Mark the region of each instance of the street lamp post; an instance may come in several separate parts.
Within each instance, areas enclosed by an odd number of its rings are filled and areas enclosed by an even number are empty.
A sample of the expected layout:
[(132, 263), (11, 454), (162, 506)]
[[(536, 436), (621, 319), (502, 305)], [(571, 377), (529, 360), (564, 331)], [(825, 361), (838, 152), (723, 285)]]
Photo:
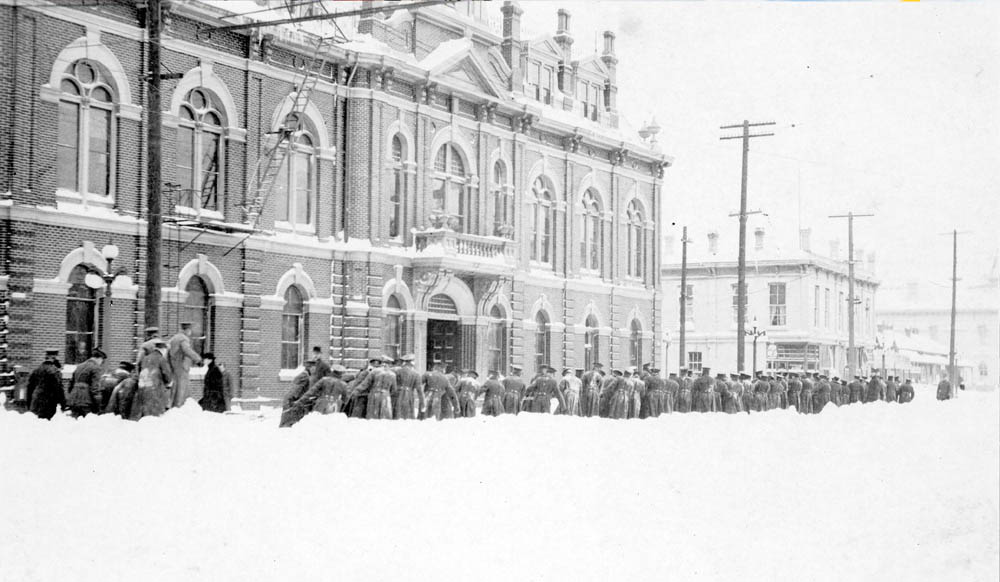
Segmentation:
[(102, 274), (96, 273), (89, 273), (86, 277), (85, 282), (87, 286), (93, 289), (105, 288), (105, 292), (101, 307), (101, 332), (98, 343), (98, 347), (107, 352), (109, 342), (110, 322), (111, 288), (115, 279), (126, 272), (125, 267), (119, 268), (117, 272), (112, 270), (112, 264), (119, 254), (119, 248), (115, 245), (109, 243), (102, 248), (101, 253), (107, 264), (106, 272)]
[(757, 323), (757, 318), (754, 316), (752, 323), (752, 329), (745, 330), (745, 335), (753, 338), (752, 350), (753, 364), (753, 376), (756, 377), (757, 373), (757, 342), (758, 338), (766, 335), (766, 330), (759, 329)]

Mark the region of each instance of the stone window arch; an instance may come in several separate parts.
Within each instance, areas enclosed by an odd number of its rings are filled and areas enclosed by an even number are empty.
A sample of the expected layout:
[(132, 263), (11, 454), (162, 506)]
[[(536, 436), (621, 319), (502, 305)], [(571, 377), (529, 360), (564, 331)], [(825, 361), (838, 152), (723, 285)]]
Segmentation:
[(551, 319), (546, 311), (540, 310), (535, 314), (535, 367), (536, 371), (540, 370), (542, 365), (549, 365), (551, 354)]
[(642, 337), (642, 327), (638, 319), (633, 319), (630, 325), (630, 335), (629, 348), (630, 357), (629, 359), (630, 365), (638, 367), (641, 366), (643, 344)]
[(514, 230), (514, 204), (513, 189), (510, 184), (510, 175), (506, 162), (500, 158), (493, 162), (491, 176), (490, 189), (493, 205), (493, 235), (512, 239)]
[(78, 194), (82, 200), (111, 200), (114, 187), (114, 165), (116, 149), (116, 123), (114, 114), (119, 101), (116, 84), (110, 72), (99, 62), (84, 57), (71, 63), (62, 72), (59, 80), (57, 149), (57, 187), (65, 192)]
[(215, 303), (209, 286), (201, 276), (195, 275), (188, 280), (184, 289), (186, 295), (183, 307), (183, 320), (191, 322), (191, 340), (192, 348), (199, 354), (214, 350), (214, 333)]
[(447, 142), (439, 147), (434, 156), (431, 212), (435, 215), (447, 215), (449, 219), (448, 227), (464, 232), (470, 232), (473, 225), (472, 214), (472, 181), (467, 170), (469, 165), (463, 151), (453, 142)]
[(404, 163), (407, 159), (407, 145), (404, 137), (401, 133), (397, 133), (391, 138), (390, 151), (390, 159), (392, 176), (390, 190), (390, 207), (389, 234), (390, 238), (402, 238), (404, 227), (404, 213), (406, 194), (406, 177)]
[(546, 265), (552, 265), (554, 261), (555, 250), (556, 202), (551, 180), (540, 174), (532, 183), (532, 193), (534, 198), (531, 213), (532, 217), (531, 224), (532, 230), (530, 256), (531, 260)]
[(303, 117), (298, 120), (298, 126), (279, 147), (287, 150), (277, 179), (274, 184), (273, 195), (275, 202), (275, 220), (280, 227), (295, 232), (311, 233), (315, 231), (316, 198), (318, 189), (318, 172), (317, 165), (318, 153), (317, 130), (308, 118)]
[(627, 275), (632, 278), (639, 279), (644, 279), (645, 275), (646, 254), (644, 236), (644, 214), (642, 206), (638, 199), (634, 199), (629, 202), (626, 212), (627, 246)]
[(508, 330), (507, 317), (502, 306), (498, 303), (491, 307), (488, 318), (487, 331), (487, 365), (488, 371), (496, 371), (500, 373), (505, 373), (507, 369), (508, 339)]
[(387, 300), (383, 310), (383, 331), (382, 335), (383, 353), (397, 359), (403, 354), (406, 321), (402, 303), (396, 294), (391, 294)]
[(585, 369), (592, 369), (593, 365), (600, 361), (600, 325), (597, 317), (593, 314), (589, 314), (585, 321), (584, 355)]
[(581, 270), (593, 273), (601, 273), (603, 266), (603, 236), (602, 221), (603, 205), (599, 193), (593, 188), (588, 188), (582, 198), (582, 213), (580, 235)]
[(304, 359), (307, 333), (306, 328), (305, 292), (297, 285), (291, 285), (284, 291), (284, 305), (282, 309), (281, 326), (281, 369), (294, 369), (299, 367)]
[(176, 159), (175, 174), (178, 185), (176, 206), (198, 212), (205, 210), (216, 212), (220, 210), (219, 194), (224, 191), (226, 140), (227, 114), (220, 98), (204, 87), (196, 87), (185, 93), (177, 109)]

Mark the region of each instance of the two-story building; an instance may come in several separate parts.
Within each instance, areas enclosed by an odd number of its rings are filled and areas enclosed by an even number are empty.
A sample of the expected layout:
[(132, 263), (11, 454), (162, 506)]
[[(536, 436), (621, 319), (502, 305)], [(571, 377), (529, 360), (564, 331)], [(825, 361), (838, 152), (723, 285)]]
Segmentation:
[[(321, 346), (336, 361), (357, 368), (371, 355), (415, 353), (418, 367), (437, 359), (461, 368), (505, 370), (515, 361), (532, 374), (538, 365), (637, 364), (662, 356), (658, 218), (664, 203), (662, 176), (671, 159), (630, 131), (618, 116), (616, 72), (619, 64), (613, 32), (605, 32), (601, 54), (575, 54), (568, 11), (552, 15), (557, 31), (539, 38), (522, 38), (518, 4), (460, 3), (368, 14), (352, 23), (288, 25), (208, 32), (213, 27), (273, 19), (327, 9), (323, 3), (258, 2), (246, 17), (229, 11), (250, 2), (170, 2), (161, 44), (163, 70), (180, 78), (161, 81), (164, 209), (161, 330), (172, 335), (182, 320), (194, 322), (195, 348), (212, 351), (238, 377), (243, 394), (282, 394), (312, 345)], [(5, 313), (0, 331), (0, 373), (34, 365), (47, 348), (60, 348), (68, 365), (80, 362), (100, 343), (112, 361), (134, 357), (144, 326), (147, 161), (146, 2), (75, 3), (1, 1), (0, 12), (0, 304)], [(274, 186), (263, 193), (257, 186), (264, 159), (277, 142), (282, 149)], [(320, 71), (305, 108), (294, 101), (312, 69)], [(116, 275), (109, 293), (89, 275)], [(317, 53), (320, 36), (334, 38)]]
[[(745, 337), (745, 370), (765, 370), (799, 369), (845, 376), (848, 360), (848, 262), (839, 256), (839, 247), (831, 244), (831, 256), (823, 256), (811, 250), (809, 229), (801, 230), (798, 247), (769, 242), (762, 228), (756, 228), (747, 244), (746, 275), (746, 330), (766, 333), (757, 338), (757, 363), (753, 362), (753, 337)], [(687, 271), (685, 299), (685, 365), (699, 371), (703, 366), (726, 372), (737, 371), (738, 264), (737, 259), (738, 243), (736, 237), (726, 238), (714, 231), (700, 234), (689, 232)], [(866, 261), (861, 260), (862, 253), (856, 249), (855, 300), (855, 341), (859, 371), (870, 369), (876, 333), (874, 317), (875, 299), (878, 283), (873, 274), (874, 254)], [(682, 252), (680, 241), (668, 237), (662, 271), (663, 277), (665, 325), (672, 342), (667, 361), (671, 370), (679, 367), (679, 351)]]

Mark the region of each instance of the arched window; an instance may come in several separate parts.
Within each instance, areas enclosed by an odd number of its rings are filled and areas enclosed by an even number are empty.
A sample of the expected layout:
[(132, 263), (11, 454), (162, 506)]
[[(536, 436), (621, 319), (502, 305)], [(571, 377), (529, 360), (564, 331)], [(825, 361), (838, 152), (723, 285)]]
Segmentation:
[(551, 265), (554, 252), (555, 206), (553, 196), (547, 180), (542, 177), (537, 177), (531, 187), (535, 198), (533, 205), (531, 260)]
[(70, 285), (67, 296), (66, 307), (66, 346), (65, 364), (78, 364), (87, 359), (94, 345), (96, 329), (96, 313), (97, 295), (95, 290), (86, 285), (85, 278), (90, 271), (85, 265), (78, 265), (71, 272), (68, 281)]
[(399, 134), (393, 136), (391, 144), (392, 179), (390, 199), (389, 237), (396, 238), (401, 237), (403, 230), (403, 213), (406, 183), (403, 163), (406, 158), (403, 139)]
[(642, 356), (642, 330), (641, 325), (638, 320), (633, 320), (631, 324), (630, 337), (630, 365), (639, 367)]
[(212, 333), (213, 329), (214, 311), (211, 297), (207, 286), (200, 276), (195, 276), (190, 279), (185, 288), (187, 295), (183, 310), (183, 320), (191, 322), (191, 338), (192, 348), (200, 354), (213, 350)]
[(110, 78), (97, 63), (84, 59), (75, 62), (64, 72), (60, 86), (59, 113), (57, 144), (57, 187), (74, 192), (99, 196), (109, 196), (112, 171), (113, 115), (115, 95)]
[(302, 293), (296, 287), (290, 286), (284, 295), (285, 303), (282, 314), (281, 339), (281, 369), (296, 369), (301, 363), (305, 335), (304, 322), (304, 305)]
[(535, 337), (535, 357), (536, 371), (538, 371), (542, 365), (549, 364), (551, 339), (551, 334), (548, 315), (545, 312), (539, 311), (535, 319), (536, 326)]
[(472, 223), (471, 216), (471, 195), (470, 190), (467, 186), (468, 181), (464, 161), (457, 147), (450, 143), (442, 146), (435, 155), (432, 201), (431, 213), (454, 215), (458, 217), (459, 230), (468, 233)]
[(404, 324), (405, 320), (401, 305), (397, 297), (393, 295), (389, 297), (384, 310), (383, 323), (383, 353), (397, 359), (401, 354), (403, 343)]
[(284, 158), (282, 169), (274, 186), (274, 194), (276, 202), (276, 220), (285, 223), (287, 227), (294, 231), (312, 231), (314, 219), (313, 210), (316, 187), (316, 151), (312, 134), (308, 129), (301, 129), (290, 136), (286, 147), (292, 148)]
[(637, 200), (632, 200), (627, 207), (628, 253), (627, 272), (628, 276), (639, 279), (643, 279), (645, 274), (645, 244), (643, 238), (643, 216), (641, 208)]
[(507, 327), (502, 309), (498, 305), (494, 305), (490, 311), (487, 336), (488, 370), (494, 370), (502, 373), (506, 372), (507, 352)]
[(176, 172), (180, 190), (176, 205), (197, 210), (219, 210), (218, 193), (220, 189), (219, 178), (223, 175), (222, 168), (224, 148), (223, 131), (223, 116), (220, 108), (214, 103), (210, 93), (202, 89), (192, 89), (180, 105), (177, 133)]
[(602, 245), (601, 208), (598, 194), (592, 189), (588, 189), (584, 195), (582, 202), (583, 210), (580, 247), (581, 257), (581, 266), (583, 270), (600, 273), (602, 266)]
[(587, 370), (592, 369), (594, 363), (600, 362), (600, 346), (599, 325), (596, 317), (592, 314), (587, 317), (585, 324), (586, 328), (585, 335), (584, 354), (585, 366)]
[(513, 238), (513, 196), (508, 185), (508, 180), (506, 166), (499, 160), (494, 164), (492, 176), (492, 191), (494, 210), (494, 235), (509, 238)]

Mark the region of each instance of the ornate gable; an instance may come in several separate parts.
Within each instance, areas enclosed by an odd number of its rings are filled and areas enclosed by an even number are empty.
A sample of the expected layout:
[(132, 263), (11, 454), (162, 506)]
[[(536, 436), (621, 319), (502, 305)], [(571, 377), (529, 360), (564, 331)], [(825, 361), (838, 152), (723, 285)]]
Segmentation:
[(504, 85), (498, 82), (496, 71), (491, 75), (489, 71), (475, 55), (468, 53), (458, 58), (442, 63), (430, 71), (431, 76), (440, 82), (463, 90), (482, 93), (495, 98), (501, 98), (504, 93)]

